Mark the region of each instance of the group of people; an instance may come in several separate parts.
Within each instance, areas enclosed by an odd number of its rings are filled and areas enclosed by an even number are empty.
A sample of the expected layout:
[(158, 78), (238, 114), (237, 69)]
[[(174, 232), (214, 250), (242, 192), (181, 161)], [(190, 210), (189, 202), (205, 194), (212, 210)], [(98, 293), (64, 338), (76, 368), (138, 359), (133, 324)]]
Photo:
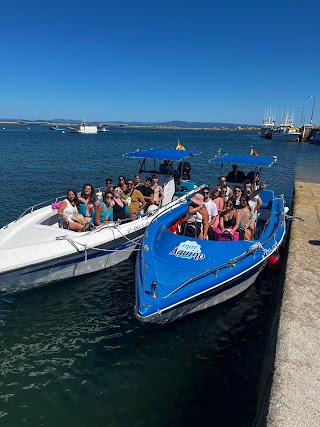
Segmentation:
[(147, 177), (143, 183), (139, 175), (135, 175), (134, 179), (126, 179), (122, 175), (118, 177), (118, 182), (114, 185), (112, 179), (106, 178), (106, 188), (99, 198), (92, 184), (85, 184), (81, 192), (77, 193), (75, 189), (68, 189), (66, 199), (64, 199), (58, 208), (58, 214), (63, 224), (63, 227), (78, 232), (85, 231), (89, 231), (110, 221), (115, 221), (129, 219), (134, 220), (144, 212), (152, 212), (158, 209), (164, 197), (164, 193), (163, 189), (158, 183), (158, 177), (155, 173), (151, 177)]
[(228, 185), (229, 176), (220, 176), (218, 185), (213, 188), (211, 193), (208, 187), (202, 188), (202, 193), (195, 194), (188, 206), (187, 213), (187, 222), (193, 220), (197, 226), (196, 235), (201, 239), (218, 240), (220, 235), (226, 231), (232, 234), (235, 240), (241, 239), (248, 240), (254, 239), (256, 229), (256, 225), (258, 210), (262, 205), (262, 201), (259, 194), (266, 186), (264, 183), (259, 186), (259, 174), (257, 173), (249, 176), (250, 172), (247, 176), (245, 174), (241, 175), (243, 179), (241, 184), (237, 184), (231, 189)]

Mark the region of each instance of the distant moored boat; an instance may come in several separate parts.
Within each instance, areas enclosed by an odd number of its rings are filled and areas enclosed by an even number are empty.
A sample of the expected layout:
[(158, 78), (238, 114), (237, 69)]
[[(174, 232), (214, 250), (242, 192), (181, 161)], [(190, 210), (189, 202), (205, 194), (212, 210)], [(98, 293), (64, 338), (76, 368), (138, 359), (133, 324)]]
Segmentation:
[(98, 131), (98, 129), (96, 125), (88, 125), (84, 119), (81, 124), (80, 123), (79, 128), (71, 128), (72, 132), (86, 134), (96, 134)]
[(60, 131), (64, 131), (65, 129), (61, 127), (60, 127), (57, 125), (50, 127), (51, 130)]

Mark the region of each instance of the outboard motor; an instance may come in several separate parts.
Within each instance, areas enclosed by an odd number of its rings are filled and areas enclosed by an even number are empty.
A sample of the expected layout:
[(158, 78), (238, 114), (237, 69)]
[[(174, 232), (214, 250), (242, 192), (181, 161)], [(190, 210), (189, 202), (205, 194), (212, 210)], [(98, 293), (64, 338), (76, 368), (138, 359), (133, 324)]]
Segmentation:
[(191, 174), (191, 166), (189, 162), (180, 162), (178, 166), (178, 168), (179, 176), (180, 176), (182, 180), (190, 180)]

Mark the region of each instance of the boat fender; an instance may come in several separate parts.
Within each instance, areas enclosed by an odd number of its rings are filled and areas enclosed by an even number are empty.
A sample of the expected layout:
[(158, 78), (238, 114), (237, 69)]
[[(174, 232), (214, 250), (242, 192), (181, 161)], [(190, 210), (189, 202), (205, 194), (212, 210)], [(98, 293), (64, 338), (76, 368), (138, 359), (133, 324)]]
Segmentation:
[(63, 201), (58, 201), (60, 202), (52, 203), (51, 208), (52, 206), (52, 210), (58, 209), (62, 202)]
[(282, 267), (283, 263), (283, 249), (280, 247), (278, 250), (278, 251), (268, 258), (267, 264), (270, 269), (274, 270), (278, 270)]

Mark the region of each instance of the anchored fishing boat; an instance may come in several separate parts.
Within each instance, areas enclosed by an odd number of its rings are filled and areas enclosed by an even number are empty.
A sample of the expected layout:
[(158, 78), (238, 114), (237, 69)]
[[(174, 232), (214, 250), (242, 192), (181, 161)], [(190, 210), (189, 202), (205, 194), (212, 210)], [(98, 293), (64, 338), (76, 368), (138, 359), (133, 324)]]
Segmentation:
[(78, 128), (70, 127), (71, 131), (75, 133), (88, 134), (97, 134), (98, 130), (98, 127), (95, 125), (88, 125), (84, 119), (79, 126)]
[[(144, 235), (136, 263), (136, 298), (135, 315), (141, 322), (164, 323), (212, 306), (232, 298), (252, 285), (266, 264), (269, 257), (276, 253), (285, 236), (285, 203), (283, 195), (275, 195), (273, 191), (264, 189), (260, 194), (263, 203), (259, 211), (254, 240), (223, 241), (201, 240), (195, 237), (191, 237), (184, 232), (176, 233), (176, 225), (182, 223), (186, 215), (189, 197), (182, 204), (151, 221)], [(225, 155), (209, 160), (214, 164), (250, 165), (255, 167), (255, 172), (264, 167), (271, 167), (276, 160), (274, 157)]]
[(293, 121), (291, 117), (288, 113), (286, 113), (284, 122), (280, 122), (278, 126), (273, 129), (272, 134), (272, 140), (295, 142), (299, 141), (301, 136), (301, 133), (299, 128), (295, 127)]
[[(28, 289), (51, 282), (90, 273), (110, 267), (127, 259), (135, 251), (144, 232), (151, 220), (176, 207), (191, 194), (196, 191), (194, 183), (188, 182), (191, 186), (187, 189), (183, 188), (176, 191), (173, 174), (169, 170), (167, 174), (158, 172), (159, 181), (163, 187), (164, 199), (160, 208), (152, 214), (146, 213), (133, 222), (129, 219), (117, 222), (108, 222), (90, 232), (77, 232), (67, 229), (61, 228), (57, 211), (57, 202), (65, 197), (58, 198), (32, 207), (27, 210), (16, 220), (0, 229), (0, 293), (14, 292)], [(140, 175), (152, 174), (157, 160), (177, 161), (183, 163), (186, 158), (200, 154), (200, 152), (168, 150), (145, 150), (125, 154), (124, 156), (142, 159), (139, 171)], [(148, 158), (152, 163), (152, 167), (149, 171)]]

